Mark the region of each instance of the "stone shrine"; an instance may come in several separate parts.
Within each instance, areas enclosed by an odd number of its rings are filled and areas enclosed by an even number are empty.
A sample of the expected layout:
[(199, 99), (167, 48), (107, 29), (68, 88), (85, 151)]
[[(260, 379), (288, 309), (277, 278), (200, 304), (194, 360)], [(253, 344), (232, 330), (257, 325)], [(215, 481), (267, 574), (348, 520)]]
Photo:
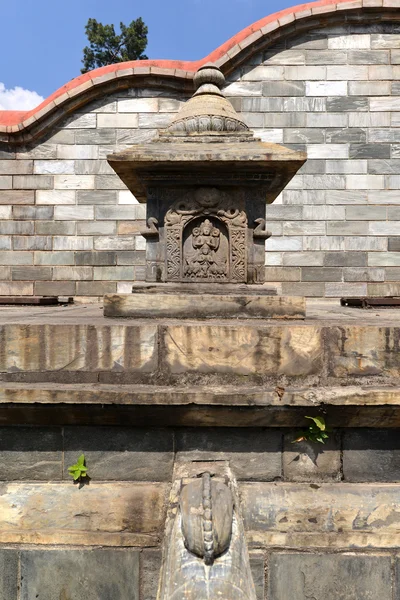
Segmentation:
[[(133, 292), (141, 293), (141, 303), (145, 303), (143, 293), (193, 293), (194, 287), (166, 287), (162, 284), (197, 284), (196, 292), (234, 294), (239, 291), (235, 284), (242, 284), (241, 294), (270, 295), (273, 291), (260, 285), (264, 283), (265, 241), (270, 235), (266, 229), (265, 206), (273, 201), (305, 162), (306, 155), (275, 144), (260, 142), (248, 128), (221, 91), (225, 80), (221, 71), (212, 64), (207, 64), (199, 69), (194, 78), (196, 90), (192, 98), (184, 104), (168, 128), (160, 132), (157, 138), (149, 144), (134, 146), (128, 150), (108, 156), (108, 162), (139, 201), (147, 204), (147, 229), (141, 233), (146, 239), (146, 282), (157, 285), (134, 284)], [(132, 298), (114, 296), (106, 298), (106, 315), (111, 316), (139, 314), (132, 307)], [(258, 288), (246, 287), (258, 283)], [(210, 311), (214, 305), (209, 298)], [(284, 316), (280, 308), (278, 316)]]

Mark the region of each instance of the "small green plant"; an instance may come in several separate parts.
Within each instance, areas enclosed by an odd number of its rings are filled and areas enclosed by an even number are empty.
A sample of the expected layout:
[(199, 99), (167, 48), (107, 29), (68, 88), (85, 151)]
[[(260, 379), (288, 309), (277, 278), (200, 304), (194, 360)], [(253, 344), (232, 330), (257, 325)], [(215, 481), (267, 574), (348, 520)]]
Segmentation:
[(84, 454), (81, 454), (78, 459), (76, 464), (72, 465), (73, 466), (68, 467), (69, 474), (74, 478), (74, 482), (81, 482), (84, 480), (81, 478), (88, 478), (87, 468), (85, 465), (85, 458)]
[(304, 441), (308, 441), (314, 443), (320, 443), (324, 444), (326, 442), (324, 440), (328, 438), (328, 433), (332, 430), (327, 427), (324, 418), (321, 416), (315, 417), (307, 416), (304, 418), (312, 420), (312, 423), (307, 428), (297, 432), (296, 437), (292, 443)]

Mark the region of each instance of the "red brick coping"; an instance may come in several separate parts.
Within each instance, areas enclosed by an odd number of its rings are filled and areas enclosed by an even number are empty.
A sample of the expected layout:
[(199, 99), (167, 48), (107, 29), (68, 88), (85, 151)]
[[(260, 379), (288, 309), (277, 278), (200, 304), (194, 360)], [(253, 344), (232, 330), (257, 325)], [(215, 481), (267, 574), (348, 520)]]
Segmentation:
[(266, 17), (245, 28), (207, 56), (197, 61), (143, 60), (120, 63), (99, 68), (77, 77), (58, 89), (37, 107), (29, 111), (0, 111), (0, 142), (22, 143), (32, 141), (65, 116), (104, 93), (104, 87), (110, 93), (145, 81), (147, 86), (165, 84), (173, 88), (188, 89), (185, 81), (190, 80), (197, 69), (208, 61), (217, 64), (226, 75), (251, 55), (273, 43), (279, 38), (323, 26), (328, 22), (361, 22), (391, 20), (400, 20), (400, 0), (319, 0), (286, 9)]

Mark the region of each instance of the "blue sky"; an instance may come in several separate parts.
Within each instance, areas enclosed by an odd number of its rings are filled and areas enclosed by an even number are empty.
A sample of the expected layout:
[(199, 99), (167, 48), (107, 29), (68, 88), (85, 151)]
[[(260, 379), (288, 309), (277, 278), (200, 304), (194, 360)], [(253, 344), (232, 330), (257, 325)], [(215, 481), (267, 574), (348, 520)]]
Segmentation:
[[(149, 28), (147, 55), (153, 59), (169, 59), (196, 60), (206, 55), (239, 31), (255, 21), (281, 9), (300, 3), (293, 0), (141, 0), (132, 3), (125, 0), (70, 0), (58, 2), (51, 0), (0, 0), (0, 12), (2, 24), (2, 33), (0, 37), (0, 109), (18, 108), (22, 110), (32, 106), (23, 106), (24, 100), (34, 106), (40, 101), (40, 96), (46, 97), (63, 84), (80, 74), (82, 51), (87, 41), (84, 30), (88, 18), (95, 18), (104, 24), (113, 23), (117, 26), (121, 20), (127, 24), (133, 19), (141, 16)], [(29, 98), (20, 91), (16, 94), (15, 87), (33, 92)]]

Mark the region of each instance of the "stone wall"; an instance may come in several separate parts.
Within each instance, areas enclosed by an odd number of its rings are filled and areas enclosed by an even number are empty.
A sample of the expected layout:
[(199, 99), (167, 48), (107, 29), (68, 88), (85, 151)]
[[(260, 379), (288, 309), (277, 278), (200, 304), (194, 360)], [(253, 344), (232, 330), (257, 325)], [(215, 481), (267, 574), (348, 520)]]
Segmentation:
[[(398, 499), (400, 476), (399, 429), (336, 429), (324, 447), (302, 443), (294, 446), (295, 429), (186, 428), (74, 427), (0, 427), (0, 511), (0, 600), (52, 600), (112, 598), (116, 600), (155, 600), (161, 561), (160, 545), (165, 521), (165, 509), (171, 482), (181, 465), (202, 461), (228, 461), (233, 474), (237, 477), (254, 581), (258, 600), (283, 600), (289, 598), (324, 600), (327, 595), (334, 600), (365, 598), (387, 600), (399, 597), (398, 564)], [(91, 483), (78, 489), (66, 472), (81, 452), (85, 453)]]
[[(397, 81), (400, 74), (400, 25), (389, 23), (329, 25), (329, 20), (325, 27), (279, 40), (262, 52), (248, 51), (248, 59), (227, 78), (226, 94), (251, 128), (263, 139), (308, 151), (308, 162), (273, 205), (267, 207), (267, 217), (272, 236), (266, 243), (266, 278), (283, 294), (315, 296), (400, 295), (400, 180), (397, 173), (400, 162), (400, 88)], [(107, 154), (153, 138), (158, 127), (165, 127), (188, 96), (152, 79), (150, 88), (145, 84), (115, 93), (107, 92), (100, 99), (79, 108), (65, 120), (47, 128), (46, 135), (33, 145), (0, 145), (0, 295), (100, 296), (109, 292), (129, 292), (132, 281), (144, 279), (144, 240), (139, 234), (145, 219), (145, 206), (139, 205), (105, 161)]]

